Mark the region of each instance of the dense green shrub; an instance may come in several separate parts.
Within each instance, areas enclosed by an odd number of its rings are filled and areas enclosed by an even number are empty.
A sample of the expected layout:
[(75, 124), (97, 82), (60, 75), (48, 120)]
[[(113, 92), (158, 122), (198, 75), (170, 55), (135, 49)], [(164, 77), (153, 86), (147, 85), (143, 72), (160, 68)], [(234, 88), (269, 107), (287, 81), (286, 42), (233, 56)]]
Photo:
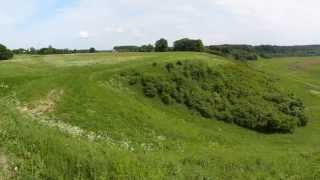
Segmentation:
[(206, 118), (216, 119), (259, 131), (268, 133), (277, 132), (291, 132), (298, 126), (305, 126), (308, 120), (304, 113), (304, 106), (301, 100), (297, 99), (294, 95), (284, 93), (277, 89), (273, 80), (265, 76), (263, 73), (257, 72), (243, 65), (224, 65), (212, 67), (204, 63), (196, 61), (179, 61), (175, 63), (168, 63), (161, 65), (148, 67), (148, 72), (138, 73), (129, 73), (129, 81), (131, 85), (137, 85), (142, 88), (143, 92), (147, 97), (154, 98), (158, 97), (164, 104), (171, 104), (176, 103), (183, 104), (191, 110)]
[(8, 49), (4, 45), (0, 44), (0, 60), (7, 60), (12, 58), (13, 57), (13, 53)]

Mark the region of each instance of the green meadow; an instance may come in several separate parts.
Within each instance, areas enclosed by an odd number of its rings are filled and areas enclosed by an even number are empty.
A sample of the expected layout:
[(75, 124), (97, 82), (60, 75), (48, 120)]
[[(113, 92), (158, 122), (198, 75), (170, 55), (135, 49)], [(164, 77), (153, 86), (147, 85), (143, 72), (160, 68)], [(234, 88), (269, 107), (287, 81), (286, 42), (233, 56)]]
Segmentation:
[(306, 113), (309, 119), (308, 126), (297, 128), (291, 133), (262, 133), (218, 120), (204, 118), (179, 104), (165, 105), (159, 100), (145, 97), (143, 93), (128, 84), (119, 74), (135, 69), (141, 70), (154, 64), (169, 63), (192, 60), (204, 62), (214, 67), (240, 63), (225, 58), (205, 53), (173, 52), (171, 53), (105, 53), (37, 56), (26, 55), (16, 56), (12, 60), (0, 62), (0, 179), (245, 179), (320, 179), (320, 57), (278, 58), (249, 62), (241, 66), (260, 72), (276, 80), (276, 84), (279, 89), (293, 93), (302, 100), (306, 107)]

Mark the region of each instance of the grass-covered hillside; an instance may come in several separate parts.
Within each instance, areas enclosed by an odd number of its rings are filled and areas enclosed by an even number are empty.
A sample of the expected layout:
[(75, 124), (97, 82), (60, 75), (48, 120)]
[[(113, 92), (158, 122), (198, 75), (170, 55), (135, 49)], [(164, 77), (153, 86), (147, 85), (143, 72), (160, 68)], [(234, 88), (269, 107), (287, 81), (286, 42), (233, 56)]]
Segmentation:
[[(292, 58), (251, 62), (245, 65), (205, 53), (98, 53), (98, 54), (31, 56), (16, 56), (13, 60), (0, 62), (0, 179), (315, 179), (320, 178), (320, 148), (319, 143), (320, 113), (320, 58)], [(293, 128), (289, 133), (278, 133), (279, 128), (269, 133), (260, 132), (259, 122), (275, 122), (282, 126), (281, 122)], [(296, 128), (305, 122), (308, 117), (308, 124), (304, 127)], [(256, 117), (263, 117), (265, 121), (257, 121)], [(182, 81), (173, 81), (174, 77), (179, 77)], [(205, 69), (204, 73), (199, 72), (199, 67)], [(181, 88), (181, 92), (172, 91), (177, 88)], [(212, 88), (216, 88), (216, 93), (212, 95)], [(227, 114), (230, 119), (220, 118)], [(185, 96), (193, 91), (195, 95)], [(274, 99), (281, 100), (279, 104)], [(153, 84), (149, 83), (150, 76)]]
[(148, 65), (133, 69), (122, 73), (127, 78), (130, 85), (139, 85), (145, 96), (152, 98), (159, 97), (164, 104), (171, 105), (176, 103), (184, 105), (203, 117), (214, 119), (236, 124), (240, 126), (267, 133), (282, 132), (293, 132), (297, 126), (306, 126), (308, 119), (305, 114), (305, 108), (303, 102), (292, 93), (280, 90), (275, 84), (275, 80), (268, 76), (239, 63), (231, 63), (227, 65), (211, 65), (205, 62), (196, 60), (179, 61)]

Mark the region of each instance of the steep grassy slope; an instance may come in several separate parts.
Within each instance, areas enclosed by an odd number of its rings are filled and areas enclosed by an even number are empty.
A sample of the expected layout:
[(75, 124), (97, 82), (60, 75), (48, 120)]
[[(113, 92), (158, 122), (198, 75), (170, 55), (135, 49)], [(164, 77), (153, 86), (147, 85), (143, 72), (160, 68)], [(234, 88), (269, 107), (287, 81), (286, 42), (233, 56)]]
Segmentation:
[(0, 62), (0, 176), (15, 177), (22, 179), (102, 179), (109, 177), (126, 179), (132, 177), (150, 179), (173, 178), (177, 179), (215, 177), (219, 179), (281, 179), (297, 178), (310, 179), (320, 176), (320, 171), (319, 122), (317, 109), (320, 102), (316, 95), (319, 89), (313, 88), (311, 92), (303, 90), (308, 82), (316, 88), (320, 70), (315, 68), (296, 72), (294, 77), (289, 74), (294, 70), (286, 68), (296, 61), (276, 61), (256, 62), (252, 67), (272, 73), (281, 72), (281, 76), (276, 74), (273, 76), (281, 78), (279, 86), (299, 94), (307, 104), (310, 123), (307, 127), (298, 129), (294, 134), (277, 134), (269, 135), (256, 132), (222, 122), (209, 120), (192, 113), (186, 108), (178, 104), (167, 106), (157, 101), (145, 98), (143, 94), (122, 83), (114, 76), (127, 70), (151, 65), (155, 62), (162, 63), (189, 60), (196, 60), (207, 62), (212, 66), (234, 63), (214, 56), (198, 53), (159, 53), (142, 54), (138, 53), (88, 55), (30, 56), (18, 56), (12, 62)]

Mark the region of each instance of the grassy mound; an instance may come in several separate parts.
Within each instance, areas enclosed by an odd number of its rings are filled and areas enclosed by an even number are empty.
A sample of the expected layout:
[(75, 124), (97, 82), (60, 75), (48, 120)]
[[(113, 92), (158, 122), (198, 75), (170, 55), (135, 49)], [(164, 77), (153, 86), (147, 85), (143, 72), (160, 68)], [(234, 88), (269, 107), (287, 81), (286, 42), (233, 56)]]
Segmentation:
[(240, 126), (262, 132), (270, 133), (279, 132), (293, 132), (296, 127), (307, 125), (307, 118), (304, 112), (304, 106), (302, 102), (292, 94), (288, 94), (281, 91), (276, 87), (274, 81), (261, 73), (239, 64), (233, 64), (217, 66), (212, 67), (203, 62), (195, 61), (177, 61), (176, 63), (158, 64), (154, 63), (151, 67), (148, 67), (141, 71), (132, 71), (126, 75), (129, 76), (129, 84), (138, 86), (143, 92), (145, 96), (152, 98), (159, 97), (163, 103), (168, 105), (176, 103), (184, 105), (194, 112), (199, 113), (202, 117), (221, 120), (230, 123), (234, 123)]

